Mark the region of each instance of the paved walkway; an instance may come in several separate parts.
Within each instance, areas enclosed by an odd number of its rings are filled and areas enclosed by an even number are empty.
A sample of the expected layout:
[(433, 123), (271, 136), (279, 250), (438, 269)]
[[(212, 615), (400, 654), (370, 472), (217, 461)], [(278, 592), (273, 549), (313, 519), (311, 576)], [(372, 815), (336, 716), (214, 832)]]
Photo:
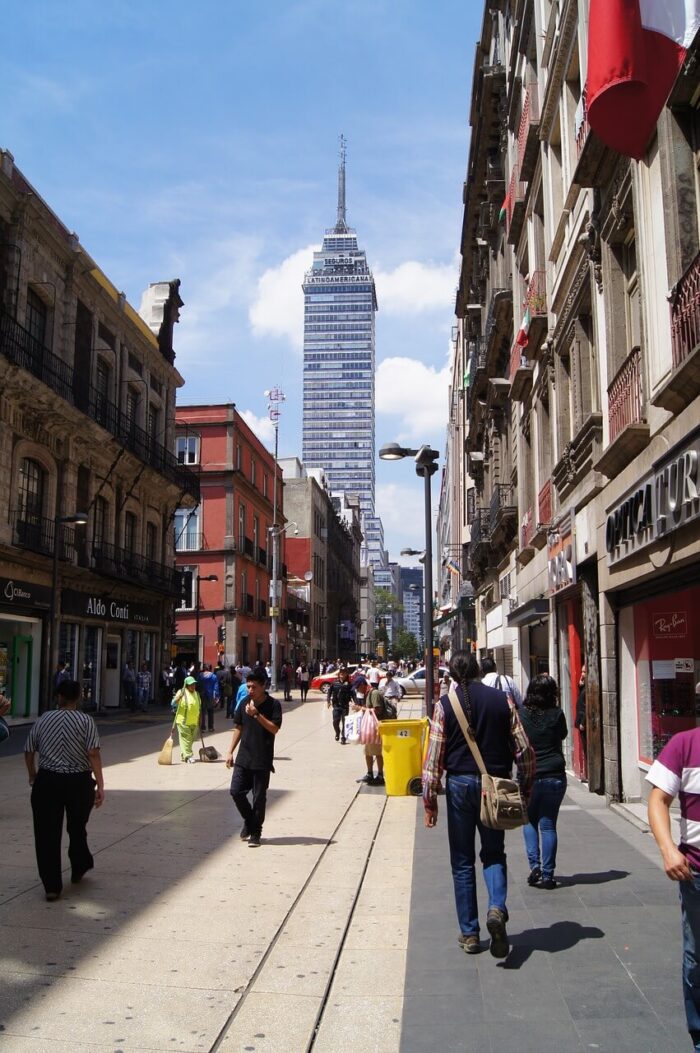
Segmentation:
[[(513, 950), (503, 963), (486, 952), (468, 957), (455, 943), (458, 934), (449, 862), (444, 805), (435, 830), (425, 830), (420, 813), (417, 818), (401, 1053), (422, 1053), (433, 1046), (448, 1053), (580, 1053), (591, 1049), (603, 1053), (671, 1053), (692, 1049), (685, 1027), (680, 978), (681, 958), (680, 919), (677, 890), (660, 869), (654, 840), (575, 782), (569, 788), (559, 819), (558, 889), (550, 892), (527, 887), (528, 867), (519, 830), (505, 835), (509, 867), (508, 930)], [(485, 892), (480, 877), (479, 898), (485, 913)], [(483, 948), (489, 945), (483, 917), (482, 924)]]
[[(679, 917), (673, 888), (659, 869), (651, 839), (576, 786), (570, 791), (561, 820), (560, 869), (565, 887), (549, 894), (525, 887), (526, 865), (519, 834), (510, 834), (512, 954), (504, 966), (486, 954), (468, 959), (458, 947), (444, 821), (433, 832), (423, 829), (420, 803), (414, 798), (386, 798), (381, 789), (357, 786), (364, 767), (361, 749), (334, 743), (328, 710), (319, 695), (286, 705), (262, 848), (250, 849), (237, 837), (241, 824), (231, 804), (224, 764), (160, 767), (154, 762), (163, 738), (163, 725), (144, 722), (104, 738), (107, 802), (89, 821), (97, 869), (55, 903), (47, 904), (36, 875), (26, 774), (20, 754), (0, 758), (0, 790), (3, 802), (0, 883), (0, 1053), (137, 1053), (169, 1050), (276, 1053), (410, 1053), (432, 1049), (567, 1053), (571, 1050), (671, 1051), (687, 1049), (679, 987)], [(225, 752), (231, 726), (217, 715), (221, 731), (211, 741)], [(419, 706), (404, 705), (402, 716), (418, 715)]]

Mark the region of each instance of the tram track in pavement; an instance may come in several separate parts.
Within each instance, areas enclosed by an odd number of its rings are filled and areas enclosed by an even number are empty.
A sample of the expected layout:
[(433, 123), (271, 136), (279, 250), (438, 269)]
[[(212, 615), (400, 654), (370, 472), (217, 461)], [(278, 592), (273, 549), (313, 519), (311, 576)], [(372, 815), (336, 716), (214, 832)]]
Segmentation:
[[(368, 796), (363, 792), (365, 787), (359, 787), (340, 819), (277, 930), (256, 968), (242, 991), (239, 999), (210, 1048), (208, 1053), (217, 1053), (221, 1050), (237, 1048), (230, 1044), (237, 1020), (245, 1009), (247, 1001), (255, 991), (257, 983), (281, 941), (290, 923), (303, 907), (305, 898), (314, 888), (317, 877), (337, 844), (342, 840), (343, 829), (354, 816), (360, 802)], [(303, 1047), (298, 1046), (298, 1053), (313, 1053), (332, 987), (354, 917), (372, 855), (387, 807), (388, 798), (384, 796), (349, 905), (346, 919), (327, 973), (317, 1012), (307, 1040)], [(284, 1053), (293, 1053), (291, 1047), (287, 1047)], [(259, 1026), (264, 1027), (266, 1022), (261, 1021)]]

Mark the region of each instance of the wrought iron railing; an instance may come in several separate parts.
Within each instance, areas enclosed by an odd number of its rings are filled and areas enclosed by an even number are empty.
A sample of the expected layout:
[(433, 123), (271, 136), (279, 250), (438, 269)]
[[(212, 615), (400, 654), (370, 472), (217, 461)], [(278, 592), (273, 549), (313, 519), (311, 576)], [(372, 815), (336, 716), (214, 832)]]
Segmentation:
[[(23, 510), (14, 510), (9, 514), (12, 527), (12, 542), (15, 546), (41, 554), (53, 556), (54, 546), (55, 520), (49, 518), (36, 515)], [(76, 537), (74, 528), (60, 523), (59, 528), (59, 559), (71, 562), (75, 560), (76, 551), (75, 542)]]
[(610, 437), (610, 442), (614, 441), (627, 426), (644, 422), (644, 407), (641, 348), (634, 347), (618, 371), (608, 388), (608, 406)]
[(547, 314), (546, 279), (546, 273), (544, 269), (539, 269), (534, 271), (530, 279), (523, 303), (524, 308), (529, 309), (532, 316), (541, 316)]
[(506, 235), (510, 231), (515, 205), (524, 200), (524, 185), (520, 179), (519, 170), (519, 165), (515, 164), (512, 170), (508, 189), (505, 201), (505, 211)]
[(476, 508), (474, 517), (471, 524), (471, 532), (470, 553), (474, 556), (478, 548), (482, 544), (487, 544), (489, 540), (489, 529), (490, 511), (486, 508)]
[(552, 486), (551, 479), (548, 479), (540, 490), (538, 496), (538, 517), (537, 526), (547, 525), (552, 522), (553, 509), (552, 500)]
[(527, 360), (525, 350), (522, 346), (515, 341), (512, 346), (510, 358), (509, 379), (511, 384), (519, 368), (527, 364)]
[(127, 449), (198, 501), (200, 490), (198, 477), (187, 467), (179, 463), (175, 455), (136, 424), (101, 392), (85, 381), (84, 377), (32, 337), (30, 333), (5, 312), (0, 312), (0, 352), (14, 364), (30, 373), (70, 404), (107, 430)]
[(574, 125), (577, 158), (579, 158), (588, 137), (590, 129), (588, 121), (586, 94), (584, 89), (580, 98), (575, 112)]
[(267, 617), (268, 608), (265, 600), (258, 600), (258, 618), (263, 619)]
[(199, 532), (194, 532), (186, 531), (178, 535), (176, 533), (175, 548), (177, 552), (205, 550), (209, 547), (204, 533)]
[(672, 346), (673, 368), (678, 368), (700, 344), (700, 252), (673, 290), (670, 299)]
[(100, 573), (131, 582), (150, 586), (160, 591), (164, 591), (174, 594), (179, 594), (181, 590), (180, 572), (174, 567), (152, 560), (128, 550), (105, 542), (101, 542), (93, 544), (89, 562), (92, 568)]
[(266, 566), (268, 562), (268, 557), (267, 550), (263, 548), (258, 548), (258, 563), (263, 566)]
[(524, 516), (521, 526), (521, 548), (528, 548), (531, 544), (536, 531), (536, 523), (533, 514), (532, 508), (528, 508)]
[(489, 510), (489, 532), (492, 534), (496, 528), (499, 518), (504, 515), (511, 514), (516, 515), (516, 505), (513, 485), (498, 483), (494, 485)]
[(539, 102), (537, 81), (533, 81), (528, 85), (522, 109), (518, 135), (518, 145), (517, 149), (518, 163), (521, 169), (526, 148), (531, 125), (539, 120)]
[(249, 559), (254, 560), (255, 558), (256, 550), (251, 539), (245, 537), (243, 543), (243, 552)]

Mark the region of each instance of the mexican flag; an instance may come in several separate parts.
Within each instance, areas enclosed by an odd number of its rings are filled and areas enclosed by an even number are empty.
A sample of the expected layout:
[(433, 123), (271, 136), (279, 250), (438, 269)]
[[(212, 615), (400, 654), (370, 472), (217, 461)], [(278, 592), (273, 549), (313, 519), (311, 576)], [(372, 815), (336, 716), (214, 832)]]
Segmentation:
[(700, 24), (700, 0), (590, 0), (587, 81), (586, 88), (588, 119), (591, 128), (606, 145), (629, 157), (639, 160), (643, 157), (659, 117)]
[(523, 348), (527, 346), (529, 338), (528, 336), (531, 323), (531, 312), (528, 306), (522, 320), (520, 328), (516, 336), (515, 341), (517, 345)]

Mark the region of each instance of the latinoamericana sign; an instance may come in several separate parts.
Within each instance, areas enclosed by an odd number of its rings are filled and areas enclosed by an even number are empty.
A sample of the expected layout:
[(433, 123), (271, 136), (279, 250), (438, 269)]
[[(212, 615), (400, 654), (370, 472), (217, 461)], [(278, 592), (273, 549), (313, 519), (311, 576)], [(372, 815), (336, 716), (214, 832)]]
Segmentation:
[(606, 523), (606, 547), (609, 565), (614, 565), (644, 548), (673, 534), (676, 530), (700, 517), (700, 481), (699, 477), (700, 433), (697, 433), (691, 440), (656, 462), (652, 472), (642, 478), (625, 498), (609, 510)]

